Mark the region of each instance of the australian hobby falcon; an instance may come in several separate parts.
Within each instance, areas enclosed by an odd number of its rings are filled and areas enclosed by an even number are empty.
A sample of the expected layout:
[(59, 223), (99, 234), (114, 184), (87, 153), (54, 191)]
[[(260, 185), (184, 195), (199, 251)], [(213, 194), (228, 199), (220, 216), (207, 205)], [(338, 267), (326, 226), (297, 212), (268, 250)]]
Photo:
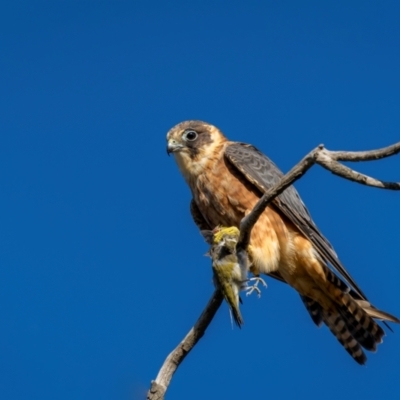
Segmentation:
[[(287, 283), (297, 291), (315, 323), (319, 326), (324, 322), (352, 357), (360, 364), (364, 364), (366, 360), (362, 347), (373, 352), (384, 336), (384, 331), (373, 318), (386, 321), (400, 322), (397, 318), (372, 306), (340, 261), (333, 248), (316, 226), (294, 187), (290, 186), (266, 208), (253, 228), (248, 249), (251, 263), (251, 272), (256, 275), (263, 273)], [(186, 121), (175, 126), (167, 134), (167, 152), (173, 154), (180, 170), (190, 188), (193, 198), (190, 206), (193, 219), (201, 230), (211, 230), (218, 226), (239, 226), (242, 218), (250, 212), (264, 192), (279, 181), (283, 174), (272, 161), (252, 145), (229, 141), (217, 127), (201, 121)], [(329, 263), (337, 274), (327, 267)]]

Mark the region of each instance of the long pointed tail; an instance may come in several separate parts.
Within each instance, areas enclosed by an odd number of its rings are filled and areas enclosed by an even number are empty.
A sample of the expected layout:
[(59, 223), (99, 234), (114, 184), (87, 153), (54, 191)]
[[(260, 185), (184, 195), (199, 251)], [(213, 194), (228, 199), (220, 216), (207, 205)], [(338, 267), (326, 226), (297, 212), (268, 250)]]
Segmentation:
[(339, 313), (335, 314), (322, 310), (322, 316), (323, 320), (328, 327), (337, 339), (351, 356), (352, 356), (355, 361), (362, 365), (366, 362), (367, 359), (362, 349), (360, 344), (353, 336), (346, 322)]
[(318, 327), (323, 321), (349, 354), (360, 364), (365, 364), (367, 358), (364, 353), (362, 348), (371, 351), (376, 351), (376, 346), (381, 343), (384, 335), (384, 331), (376, 322), (373, 318), (379, 319), (385, 321), (400, 323), (399, 319), (388, 313), (377, 309), (365, 300), (354, 299), (351, 292), (349, 293), (342, 293), (336, 305), (336, 310), (329, 312), (323, 309), (319, 303), (308, 297), (302, 296), (301, 297), (311, 317)]

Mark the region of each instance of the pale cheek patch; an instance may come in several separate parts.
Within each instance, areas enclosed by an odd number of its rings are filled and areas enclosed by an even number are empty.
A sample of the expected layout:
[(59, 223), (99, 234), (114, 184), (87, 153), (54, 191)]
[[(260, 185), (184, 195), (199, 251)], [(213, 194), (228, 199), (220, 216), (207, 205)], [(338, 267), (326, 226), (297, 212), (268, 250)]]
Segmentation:
[(193, 178), (193, 174), (190, 167), (192, 164), (189, 155), (183, 152), (178, 152), (180, 153), (174, 153), (175, 160), (177, 164), (179, 169), (185, 180), (188, 184), (190, 188), (191, 185), (191, 181)]
[(215, 155), (222, 154), (221, 149), (217, 149), (223, 145), (221, 143), (222, 139), (218, 140), (215, 140), (211, 143), (207, 145), (200, 148), (197, 156), (193, 159), (189, 154), (187, 148), (177, 153), (174, 153), (175, 159), (178, 165), (180, 171), (184, 177), (187, 183), (191, 186), (199, 176), (206, 173), (210, 173), (212, 165), (214, 165), (218, 161)]

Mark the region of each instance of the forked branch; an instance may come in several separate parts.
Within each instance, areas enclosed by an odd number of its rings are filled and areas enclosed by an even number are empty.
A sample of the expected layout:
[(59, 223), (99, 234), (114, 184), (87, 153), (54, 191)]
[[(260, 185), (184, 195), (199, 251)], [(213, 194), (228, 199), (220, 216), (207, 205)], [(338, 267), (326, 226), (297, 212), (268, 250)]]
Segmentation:
[[(384, 148), (370, 151), (360, 152), (329, 151), (320, 145), (308, 154), (281, 179), (278, 183), (264, 194), (250, 213), (241, 221), (240, 228), (241, 235), (239, 241), (238, 246), (246, 249), (249, 242), (251, 231), (260, 216), (269, 204), (288, 187), (303, 176), (313, 165), (318, 164), (335, 174), (346, 179), (362, 184), (383, 189), (400, 190), (400, 183), (382, 181), (357, 172), (342, 164), (337, 161), (350, 161), (355, 162), (376, 160), (400, 153), (400, 142)], [(216, 290), (196, 323), (179, 345), (170, 353), (164, 362), (156, 378), (152, 383), (147, 396), (147, 400), (162, 400), (174, 373), (186, 356), (201, 338), (222, 303), (223, 297), (220, 291)]]
[(337, 161), (350, 161), (354, 162), (375, 160), (391, 156), (400, 152), (400, 142), (381, 149), (369, 151), (358, 152), (332, 151), (326, 150), (322, 144), (309, 153), (295, 166), (274, 186), (265, 193), (250, 213), (246, 217), (242, 219), (240, 226), (241, 235), (239, 240), (238, 247), (247, 248), (250, 238), (251, 231), (260, 216), (269, 204), (288, 187), (303, 176), (313, 165), (318, 164), (330, 171), (334, 174), (346, 179), (365, 185), (383, 189), (400, 190), (400, 183), (396, 182), (387, 182), (376, 179), (355, 171)]

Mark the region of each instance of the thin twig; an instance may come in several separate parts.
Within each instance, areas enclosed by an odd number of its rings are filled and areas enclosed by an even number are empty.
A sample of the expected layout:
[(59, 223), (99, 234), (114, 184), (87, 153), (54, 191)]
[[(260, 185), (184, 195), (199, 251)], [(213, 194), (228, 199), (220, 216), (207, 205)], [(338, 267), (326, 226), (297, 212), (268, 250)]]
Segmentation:
[[(400, 190), (400, 183), (392, 182), (385, 182), (368, 176), (353, 170), (347, 166), (343, 165), (336, 161), (336, 156), (326, 149), (321, 149), (317, 154), (316, 163), (317, 163), (334, 174), (355, 182), (369, 186), (383, 189)], [(371, 160), (369, 152), (364, 152), (366, 160)], [(353, 159), (348, 158), (347, 161), (361, 161), (358, 156)], [(343, 151), (338, 157), (341, 159), (345, 159)], [(372, 150), (373, 155), (378, 154), (373, 151)], [(390, 149), (394, 147), (392, 146), (387, 148)], [(400, 145), (399, 148), (397, 152), (400, 152)], [(379, 157), (383, 159), (383, 156)]]
[(371, 161), (380, 159), (394, 155), (400, 152), (400, 142), (399, 142), (392, 145), (379, 149), (368, 151), (360, 151), (356, 152), (344, 151), (330, 151), (332, 158), (338, 161), (349, 161), (353, 162), (362, 161)]
[(177, 347), (168, 355), (161, 368), (156, 378), (152, 383), (147, 395), (147, 400), (162, 400), (168, 387), (173, 375), (180, 364), (204, 334), (208, 326), (211, 322), (222, 303), (223, 297), (219, 290), (215, 290), (206, 307), (193, 327)]
[(351, 161), (367, 161), (376, 160), (396, 154), (400, 152), (400, 142), (387, 147), (377, 150), (358, 152), (333, 152), (326, 149), (321, 145), (310, 152), (275, 185), (264, 194), (249, 214), (243, 218), (240, 224), (240, 230), (241, 234), (237, 247), (246, 249), (249, 243), (251, 231), (257, 221), (268, 205), (288, 187), (303, 176), (314, 164), (319, 164), (324, 168), (341, 177), (358, 183), (377, 188), (395, 190), (400, 190), (400, 183), (394, 182), (384, 182), (360, 173), (341, 164), (336, 160)]

